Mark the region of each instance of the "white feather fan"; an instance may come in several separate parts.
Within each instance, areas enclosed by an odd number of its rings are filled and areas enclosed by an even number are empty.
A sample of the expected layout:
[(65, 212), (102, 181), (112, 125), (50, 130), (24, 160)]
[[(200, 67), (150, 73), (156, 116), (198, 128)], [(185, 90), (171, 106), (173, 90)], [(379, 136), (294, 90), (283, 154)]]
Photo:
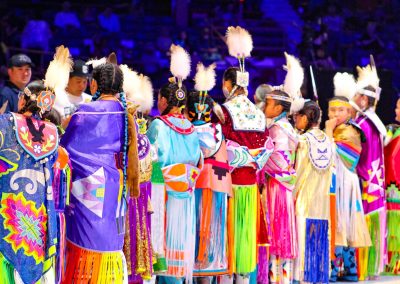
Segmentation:
[(211, 64), (210, 66), (206, 67), (201, 63), (198, 63), (197, 67), (197, 71), (194, 80), (195, 80), (195, 84), (194, 88), (198, 91), (209, 91), (215, 86), (216, 82), (216, 74), (215, 70), (216, 66), (215, 63)]
[(243, 58), (250, 57), (251, 52), (253, 48), (253, 41), (251, 36), (249, 32), (245, 29), (238, 26), (236, 27), (231, 26), (227, 28), (226, 37), (226, 43), (228, 47), (229, 53), (232, 56), (238, 58)]
[(301, 94), (300, 89), (303, 83), (304, 79), (304, 71), (299, 60), (295, 57), (285, 52), (286, 64), (284, 68), (287, 72), (284, 82), (283, 89), (290, 97), (292, 99), (291, 110), (290, 112), (293, 113), (300, 111), (304, 105), (304, 99)]
[(62, 45), (56, 48), (56, 52), (53, 59), (50, 63), (47, 69), (45, 76), (44, 85), (49, 88), (57, 92), (64, 91), (68, 83), (69, 79), (69, 74), (72, 69), (73, 62), (70, 54), (69, 49)]
[(341, 96), (346, 97), (350, 101), (352, 100), (355, 94), (357, 89), (356, 82), (353, 75), (348, 73), (343, 73), (337, 72), (339, 73), (336, 73), (333, 79), (334, 85), (334, 92), (335, 96)]
[(190, 56), (186, 50), (185, 50), (180, 46), (172, 44), (170, 49), (171, 53), (171, 57), (170, 70), (174, 77), (175, 77), (181, 80), (185, 80), (189, 75), (191, 70), (191, 63)]
[(139, 106), (137, 110), (141, 112), (146, 112), (150, 111), (154, 104), (153, 97), (153, 88), (149, 78), (132, 70), (126, 65), (119, 65), (123, 73), (124, 78), (123, 89), (126, 95), (127, 100)]

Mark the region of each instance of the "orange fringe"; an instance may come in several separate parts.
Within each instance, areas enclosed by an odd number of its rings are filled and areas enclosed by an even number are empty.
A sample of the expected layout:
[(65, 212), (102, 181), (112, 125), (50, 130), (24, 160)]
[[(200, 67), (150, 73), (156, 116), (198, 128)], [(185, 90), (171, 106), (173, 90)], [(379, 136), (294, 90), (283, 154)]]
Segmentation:
[(198, 262), (202, 263), (206, 261), (207, 253), (207, 248), (210, 238), (210, 231), (211, 225), (210, 227), (212, 208), (212, 196), (213, 194), (211, 189), (202, 189), (202, 206), (201, 210), (202, 214), (200, 222), (199, 242), (198, 257)]
[(331, 242), (330, 253), (331, 259), (334, 259), (335, 257), (335, 244), (336, 224), (336, 196), (333, 194), (331, 194), (330, 197), (330, 236)]
[(228, 200), (228, 218), (227, 216), (228, 224), (227, 223), (228, 231), (228, 274), (232, 274), (236, 272), (235, 261), (235, 253), (234, 244), (235, 240), (234, 235), (234, 222), (235, 224), (234, 215), (234, 199), (229, 197)]
[(123, 257), (121, 252), (99, 252), (85, 249), (77, 246), (70, 242), (67, 242), (67, 262), (65, 277), (62, 281), (63, 284), (78, 283), (95, 283), (99, 284), (118, 283), (123, 283), (124, 277), (124, 272)]

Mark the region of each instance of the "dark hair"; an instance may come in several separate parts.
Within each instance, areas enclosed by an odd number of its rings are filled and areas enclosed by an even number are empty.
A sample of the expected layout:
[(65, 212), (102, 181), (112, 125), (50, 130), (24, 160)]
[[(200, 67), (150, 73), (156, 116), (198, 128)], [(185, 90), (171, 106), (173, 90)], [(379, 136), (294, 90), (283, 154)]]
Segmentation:
[(93, 71), (92, 78), (97, 81), (98, 88), (97, 92), (101, 94), (115, 94), (123, 92), (123, 74), (121, 70), (118, 65), (108, 62), (95, 67)]
[(319, 124), (321, 115), (321, 111), (317, 103), (313, 101), (307, 101), (304, 105), (304, 107), (297, 113), (300, 115), (305, 115), (307, 118), (308, 122), (306, 128), (303, 130), (305, 131), (309, 130), (312, 126), (317, 125)]
[[(23, 96), (24, 96), (25, 104), (19, 111), (20, 115), (26, 112), (30, 112), (34, 115), (38, 115), (40, 111), (40, 109), (37, 104), (36, 100), (30, 99), (32, 98), (24, 93)], [(41, 92), (46, 90), (46, 88), (42, 80), (35, 80), (28, 84), (27, 87), (31, 93), (31, 94), (35, 94), (37, 98), (40, 93)], [(43, 115), (47, 114), (45, 112)]]
[[(274, 99), (276, 105), (281, 105), (283, 108), (283, 112), (288, 112), (289, 114), (291, 106), (291, 102), (290, 102), (279, 100)], [(290, 97), (286, 92), (279, 90), (275, 90), (271, 92), (272, 95), (276, 95), (285, 97), (290, 98)]]
[(328, 102), (335, 101), (333, 100), (338, 100), (346, 102), (349, 102), (348, 98), (343, 96), (335, 96), (331, 98), (330, 98)]
[[(376, 99), (370, 96), (367, 96), (368, 102), (368, 107), (372, 107), (375, 106)], [(369, 91), (370, 91), (374, 93), (376, 92), (376, 90), (373, 86), (369, 85), (366, 87), (362, 89)]]
[(52, 108), (50, 111), (45, 113), (42, 117), (43, 120), (46, 120), (52, 123), (57, 126), (58, 131), (59, 135), (63, 134), (63, 132), (60, 126), (61, 126), (62, 118), (60, 114), (56, 109)]
[[(203, 121), (208, 122), (211, 120), (210, 115), (214, 105), (214, 101), (207, 93), (207, 95), (203, 93), (203, 97), (201, 99), (200, 94), (200, 92), (196, 91), (193, 91), (189, 93), (187, 101), (187, 107), (189, 119), (190, 121), (205, 120)], [(196, 110), (196, 105), (201, 101), (199, 100), (204, 100), (204, 104), (207, 108), (206, 112), (201, 114), (200, 119)], [(205, 97), (206, 95), (205, 100), (204, 99), (204, 95)]]
[(185, 97), (181, 100), (179, 100), (176, 94), (177, 90), (178, 91), (179, 87), (177, 83), (169, 83), (165, 85), (160, 89), (160, 96), (166, 98), (168, 106), (167, 107), (163, 112), (161, 115), (165, 115), (168, 114), (173, 107), (181, 107), (186, 105), (187, 99), (187, 90), (183, 83), (181, 89), (183, 90)]
[(237, 71), (239, 71), (241, 70), (237, 67), (230, 67), (226, 69), (223, 75), (223, 80), (226, 81), (231, 81), (232, 87), (237, 86), (237, 90), (244, 90), (244, 88), (237, 85)]

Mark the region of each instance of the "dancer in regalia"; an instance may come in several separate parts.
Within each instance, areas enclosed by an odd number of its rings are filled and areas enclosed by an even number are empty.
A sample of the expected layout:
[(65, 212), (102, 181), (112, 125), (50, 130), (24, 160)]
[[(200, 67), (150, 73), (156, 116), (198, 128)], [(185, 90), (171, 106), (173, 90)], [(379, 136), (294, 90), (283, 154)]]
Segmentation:
[(67, 84), (72, 63), (68, 49), (60, 46), (47, 70), (44, 81), (33, 81), (25, 88), (19, 98), (18, 105), (19, 112), (0, 115), (0, 253), (0, 283), (55, 283), (54, 266), (56, 253), (61, 253), (55, 249), (58, 243), (57, 234), (57, 217), (55, 209), (55, 200), (61, 199), (55, 193), (60, 193), (59, 183), (55, 182), (54, 177), (63, 157), (58, 154), (59, 142), (57, 127), (53, 124), (44, 120), (54, 103), (55, 99), (55, 90), (64, 89)]
[(337, 218), (335, 239), (336, 247), (332, 265), (331, 281), (335, 281), (341, 279), (348, 281), (358, 281), (355, 248), (371, 246), (371, 241), (362, 205), (360, 185), (356, 170), (362, 147), (361, 142), (364, 138), (363, 133), (356, 123), (351, 120), (352, 105), (348, 102), (355, 96), (356, 84), (352, 75), (345, 73), (337, 73), (334, 78), (335, 96), (329, 102), (329, 119), (326, 125), (326, 132), (329, 137), (333, 137), (336, 148), (334, 155), (336, 168), (336, 212)]
[(302, 107), (300, 88), (303, 82), (304, 76), (304, 72), (298, 60), (285, 52), (287, 62), (286, 66), (287, 74), (284, 83), (283, 90), (274, 90), (266, 96), (265, 116), (272, 121), (268, 126), (269, 133), (274, 143), (274, 150), (263, 171), (267, 173), (266, 180), (266, 185), (268, 205), (271, 223), (271, 238), (269, 274), (270, 283), (292, 283), (293, 279), (293, 260), (297, 257), (298, 253), (294, 206), (293, 193), (296, 180), (295, 160), (295, 156), (298, 140), (296, 133), (287, 118), (288, 115), (297, 111)]
[[(238, 58), (240, 67), (231, 67), (225, 70), (223, 77), (223, 92), (226, 100), (222, 107), (225, 123), (222, 124), (222, 132), (227, 140), (228, 157), (232, 175), (232, 184), (234, 199), (234, 252), (234, 264), (237, 281), (248, 280), (248, 275), (256, 269), (257, 261), (257, 222), (260, 212), (257, 183), (257, 171), (262, 169), (269, 157), (273, 146), (268, 136), (264, 115), (247, 97), (247, 88), (249, 84), (249, 73), (245, 71), (244, 64), (245, 57), (249, 57), (253, 46), (250, 34), (240, 27), (229, 27), (227, 31), (227, 43), (230, 55)], [(267, 271), (267, 250), (262, 248), (262, 254), (264, 259), (262, 271)], [(268, 231), (264, 227), (263, 232)], [(268, 274), (264, 272), (264, 278)]]
[[(387, 238), (388, 260), (388, 264), (386, 270), (387, 272), (395, 274), (400, 274), (400, 194), (400, 125), (396, 124), (392, 124), (388, 126), (387, 140), (387, 144), (384, 150), (385, 164), (386, 193), (387, 203), (387, 224), (388, 234)], [(395, 120), (400, 124), (400, 98), (399, 98), (395, 109), (396, 116)]]
[(120, 65), (124, 78), (123, 88), (126, 95), (128, 105), (132, 105), (137, 111), (134, 117), (138, 131), (137, 137), (140, 179), (140, 189), (139, 196), (135, 196), (129, 199), (128, 205), (127, 223), (124, 246), (124, 251), (127, 261), (129, 280), (130, 283), (141, 283), (145, 280), (148, 280), (152, 278), (153, 265), (151, 239), (151, 203), (150, 199), (151, 189), (152, 161), (152, 154), (150, 142), (146, 135), (147, 129), (147, 122), (143, 115), (150, 112), (153, 105), (153, 89), (149, 78), (132, 70), (126, 65)]
[[(192, 123), (182, 115), (186, 105), (187, 97), (187, 91), (182, 82), (190, 74), (190, 56), (181, 46), (171, 45), (171, 72), (174, 76), (169, 82), (161, 88), (158, 97), (158, 108), (161, 114), (151, 124), (147, 134), (151, 143), (155, 148), (165, 184), (165, 189), (152, 190), (152, 197), (155, 214), (155, 223), (163, 230), (165, 226), (165, 235), (156, 236), (161, 244), (155, 244), (157, 255), (166, 255), (166, 274), (158, 280), (174, 283), (180, 283), (184, 277), (187, 282), (191, 282), (193, 273), (195, 256), (195, 195), (194, 191), (196, 181), (199, 176), (202, 159), (198, 136)], [(166, 193), (168, 200), (163, 199)], [(166, 212), (160, 212), (163, 207)], [(157, 233), (152, 230), (152, 234)], [(165, 242), (165, 252), (163, 251)]]
[(127, 283), (128, 279), (125, 257), (122, 251), (124, 240), (125, 231), (126, 201), (129, 196), (138, 196), (139, 184), (136, 131), (132, 115), (127, 108), (123, 87), (123, 74), (116, 61), (116, 57), (113, 52), (106, 61), (98, 65), (94, 62), (93, 78), (90, 85), (90, 89), (93, 96), (93, 102), (86, 104), (82, 104), (72, 116), (61, 142), (69, 152), (73, 170), (72, 175), (72, 187), (70, 197), (70, 203), (66, 210), (67, 236), (67, 250), (66, 271), (63, 283)]
[(231, 236), (233, 235), (232, 226), (228, 227), (228, 221), (230, 216), (228, 216), (229, 209), (232, 209), (232, 204), (228, 205), (229, 201), (233, 202), (231, 175), (229, 171), (229, 167), (225, 140), (222, 133), (221, 125), (217, 123), (211, 123), (211, 112), (222, 114), (221, 108), (211, 97), (208, 92), (215, 86), (215, 63), (206, 68), (200, 62), (197, 67), (197, 72), (195, 78), (195, 90), (191, 92), (188, 97), (187, 108), (189, 119), (194, 125), (199, 137), (200, 145), (204, 158), (204, 165), (196, 184), (196, 248), (194, 276), (212, 276), (231, 273), (231, 266), (229, 266), (229, 255), (232, 250), (233, 245)]
[(357, 67), (358, 73), (357, 88), (357, 92), (353, 99), (360, 109), (357, 115), (356, 122), (362, 130), (365, 136), (365, 140), (362, 144), (359, 163), (357, 165), (357, 173), (361, 181), (363, 206), (372, 243), (371, 247), (358, 249), (359, 281), (378, 276), (384, 271), (384, 267), (387, 263), (386, 240), (386, 208), (385, 191), (384, 148), (384, 141), (386, 134), (386, 128), (374, 111), (380, 96), (379, 80), (375, 66), (369, 65), (363, 68)]
[(299, 254), (295, 261), (294, 278), (296, 281), (314, 283), (329, 283), (330, 255), (330, 240), (329, 236), (330, 220), (330, 189), (332, 177), (333, 163), (333, 142), (319, 127), (321, 112), (317, 103), (312, 101), (307, 101), (302, 109), (295, 114), (295, 126), (302, 134), (299, 138), (298, 148), (296, 154), (296, 167), (297, 178), (294, 191), (296, 219), (298, 240)]

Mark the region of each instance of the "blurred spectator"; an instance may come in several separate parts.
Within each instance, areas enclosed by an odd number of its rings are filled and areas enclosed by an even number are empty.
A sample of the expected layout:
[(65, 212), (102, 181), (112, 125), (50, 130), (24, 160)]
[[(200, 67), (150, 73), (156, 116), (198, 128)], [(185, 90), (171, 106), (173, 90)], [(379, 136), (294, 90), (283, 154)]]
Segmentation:
[(34, 11), (32, 19), (28, 21), (22, 33), (21, 40), (21, 47), (24, 49), (39, 49), (44, 51), (48, 51), (49, 45), (49, 41), (52, 36), (52, 33), (48, 24), (46, 21), (41, 19), (40, 11)]
[(170, 32), (168, 28), (168, 27), (163, 26), (165, 27), (162, 27), (161, 31), (157, 39), (157, 46), (158, 50), (164, 54), (166, 54), (169, 50), (170, 47), (172, 43), (172, 40), (170, 36)]
[(369, 22), (367, 26), (367, 30), (360, 39), (358, 43), (359, 46), (366, 51), (372, 52), (377, 54), (382, 53), (382, 52), (384, 48), (385, 47), (383, 42), (380, 38), (377, 32), (377, 24), (374, 22)]
[(78, 29), (80, 28), (80, 23), (78, 18), (75, 12), (71, 11), (71, 6), (70, 2), (64, 2), (62, 6), (62, 11), (58, 12), (55, 17), (54, 21), (54, 25), (57, 27), (64, 29), (70, 26), (75, 28)]
[(118, 15), (116, 15), (110, 7), (107, 7), (104, 12), (99, 15), (98, 17), (99, 25), (105, 30), (112, 33), (116, 33), (120, 31), (120, 21)]

